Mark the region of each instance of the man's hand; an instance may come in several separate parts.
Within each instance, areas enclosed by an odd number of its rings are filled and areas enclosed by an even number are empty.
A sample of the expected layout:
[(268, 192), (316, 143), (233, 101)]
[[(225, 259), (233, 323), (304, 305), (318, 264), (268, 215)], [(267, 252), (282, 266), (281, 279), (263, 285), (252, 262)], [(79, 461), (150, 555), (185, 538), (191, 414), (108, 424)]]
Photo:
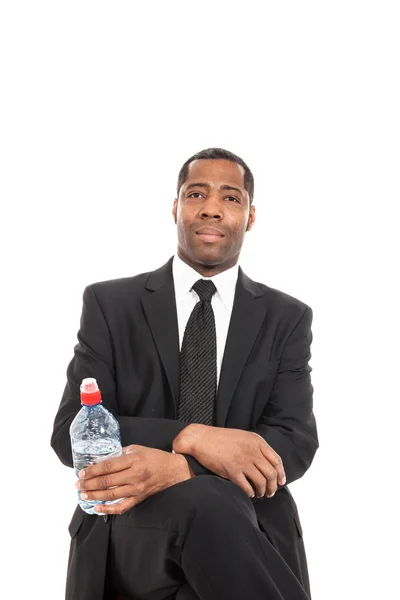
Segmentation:
[(79, 480), (76, 484), (77, 489), (81, 491), (82, 498), (86, 500), (101, 500), (112, 501), (123, 498), (121, 502), (111, 505), (99, 505), (94, 508), (98, 513), (113, 514), (122, 514), (155, 493), (191, 477), (188, 463), (182, 455), (175, 455), (158, 449), (137, 445), (131, 445), (121, 449), (123, 453), (120, 457), (114, 457), (87, 467), (79, 473)]
[[(267, 496), (272, 497), (276, 491), (278, 483), (283, 486), (286, 480), (281, 458), (264, 439), (254, 432), (249, 432), (238, 429), (215, 427), (199, 424), (191, 424), (180, 432), (173, 442), (173, 451), (189, 454), (195, 458), (204, 466), (218, 475), (232, 481), (244, 490), (249, 497), (254, 497), (254, 489), (257, 497)], [(246, 477), (251, 480), (254, 487), (247, 481)]]

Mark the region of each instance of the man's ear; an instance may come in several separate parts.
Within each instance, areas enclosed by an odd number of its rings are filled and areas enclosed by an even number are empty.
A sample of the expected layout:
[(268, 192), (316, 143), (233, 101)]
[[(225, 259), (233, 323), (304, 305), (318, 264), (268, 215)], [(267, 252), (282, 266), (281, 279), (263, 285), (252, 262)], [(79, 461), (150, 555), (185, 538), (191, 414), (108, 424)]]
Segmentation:
[(174, 220), (175, 224), (177, 224), (177, 209), (178, 199), (175, 199), (173, 205), (172, 213)]
[(255, 221), (255, 207), (252, 205), (250, 208), (249, 216), (247, 225), (246, 230), (246, 231), (250, 231)]

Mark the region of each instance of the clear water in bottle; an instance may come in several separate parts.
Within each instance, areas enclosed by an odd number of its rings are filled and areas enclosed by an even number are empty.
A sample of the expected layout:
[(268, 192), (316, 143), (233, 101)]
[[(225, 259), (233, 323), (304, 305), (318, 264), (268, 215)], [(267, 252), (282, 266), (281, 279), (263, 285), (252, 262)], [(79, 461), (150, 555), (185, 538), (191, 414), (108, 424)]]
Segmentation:
[[(93, 454), (93, 447), (91, 443), (83, 440), (76, 444), (74, 454), (74, 467), (77, 476), (79, 471), (89, 465), (95, 464), (107, 458), (121, 455), (121, 444), (116, 444), (114, 439), (104, 439), (101, 444), (96, 444), (95, 450), (97, 454)], [(78, 492), (78, 501), (81, 507), (84, 510), (90, 514), (98, 514), (92, 508), (97, 504), (113, 504), (118, 502), (121, 500), (109, 501), (97, 501), (83, 500), (79, 491)]]
[[(82, 408), (73, 421), (70, 428), (71, 443), (74, 468), (77, 475), (81, 469), (105, 459), (122, 455), (119, 426), (118, 422), (112, 414), (101, 405), (101, 394), (95, 379), (88, 378), (83, 380), (81, 387), (81, 396)], [(105, 501), (83, 500), (78, 490), (78, 502), (82, 509), (89, 514), (100, 514), (93, 510), (96, 504), (113, 504), (120, 502), (123, 498), (112, 501)]]

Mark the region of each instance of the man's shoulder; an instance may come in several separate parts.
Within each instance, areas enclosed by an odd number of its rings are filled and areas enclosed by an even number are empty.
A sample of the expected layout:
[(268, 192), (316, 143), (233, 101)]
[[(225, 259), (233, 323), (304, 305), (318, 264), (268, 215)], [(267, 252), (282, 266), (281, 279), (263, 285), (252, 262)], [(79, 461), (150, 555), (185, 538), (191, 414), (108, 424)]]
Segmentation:
[(268, 297), (274, 299), (276, 303), (286, 306), (294, 306), (299, 308), (303, 310), (310, 308), (308, 304), (302, 300), (296, 297), (276, 288), (273, 288), (264, 284), (259, 284), (264, 290), (265, 294), (268, 294)]
[(148, 279), (151, 272), (145, 272), (136, 275), (112, 279), (94, 282), (86, 286), (93, 288), (96, 292), (99, 291), (105, 293), (115, 291), (124, 290), (127, 288), (144, 287)]
[(86, 289), (91, 288), (96, 295), (117, 297), (122, 295), (123, 297), (127, 293), (131, 294), (137, 292), (142, 292), (143, 290), (150, 282), (155, 280), (162, 283), (170, 279), (172, 282), (172, 269), (171, 271), (172, 258), (170, 258), (167, 263), (156, 269), (154, 269), (131, 276), (99, 281), (89, 284)]
[(95, 295), (99, 299), (103, 301), (109, 301), (113, 302), (117, 300), (122, 300), (126, 298), (132, 298), (138, 295), (141, 295), (152, 272), (153, 271), (149, 271), (130, 276), (106, 280), (94, 282), (87, 285), (85, 289), (84, 294), (90, 289)]
[(267, 285), (261, 282), (255, 281), (249, 278), (252, 283), (259, 288), (260, 294), (262, 296), (263, 300), (269, 308), (273, 308), (285, 312), (294, 312), (300, 315), (309, 309), (312, 313), (311, 307), (304, 301), (288, 293), (276, 288)]

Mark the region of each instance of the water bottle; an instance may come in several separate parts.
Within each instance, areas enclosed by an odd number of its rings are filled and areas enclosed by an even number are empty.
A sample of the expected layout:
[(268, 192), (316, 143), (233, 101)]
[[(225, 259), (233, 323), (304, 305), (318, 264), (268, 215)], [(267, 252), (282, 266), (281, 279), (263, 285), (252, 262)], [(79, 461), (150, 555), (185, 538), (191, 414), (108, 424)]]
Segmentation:
[[(81, 469), (111, 457), (122, 455), (119, 425), (118, 421), (108, 410), (103, 407), (101, 394), (95, 378), (87, 378), (82, 381), (80, 391), (82, 408), (73, 421), (70, 427), (71, 444), (74, 468), (77, 475)], [(104, 501), (82, 500), (80, 491), (78, 491), (78, 502), (82, 509), (89, 514), (101, 514), (94, 511), (94, 506), (98, 504), (113, 504), (120, 502), (123, 498), (112, 501)]]

